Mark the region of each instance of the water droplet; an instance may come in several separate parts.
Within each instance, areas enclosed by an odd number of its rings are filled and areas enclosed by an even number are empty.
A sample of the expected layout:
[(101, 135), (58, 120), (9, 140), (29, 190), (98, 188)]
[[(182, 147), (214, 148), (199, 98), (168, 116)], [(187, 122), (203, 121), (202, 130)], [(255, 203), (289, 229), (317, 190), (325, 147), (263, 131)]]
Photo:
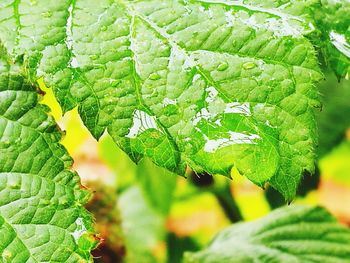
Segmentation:
[(246, 69), (246, 70), (255, 68), (257, 65), (253, 62), (247, 62), (243, 64), (243, 68)]
[(52, 16), (52, 12), (50, 11), (45, 12), (41, 13), (42, 16), (46, 18), (48, 18)]
[(50, 201), (46, 199), (41, 199), (40, 202), (39, 206), (44, 207), (50, 204)]
[(289, 40), (288, 38), (285, 42), (285, 46), (287, 47), (291, 47), (293, 45), (294, 41), (293, 40), (289, 38)]
[(158, 73), (154, 72), (155, 73), (151, 73), (149, 77), (150, 80), (157, 80), (161, 78), (161, 77)]
[(12, 143), (8, 140), (0, 142), (0, 148), (8, 148), (11, 144)]
[(112, 107), (106, 107), (105, 110), (106, 113), (111, 114), (114, 112), (114, 108)]
[(20, 188), (20, 184), (16, 182), (13, 182), (9, 184), (9, 188), (14, 189), (19, 189)]
[(185, 45), (187, 44), (183, 41), (179, 41), (178, 44), (178, 46), (183, 47), (187, 46)]
[(223, 62), (219, 64), (217, 68), (218, 71), (223, 71), (227, 69), (228, 67), (228, 63), (227, 62)]
[(113, 87), (117, 87), (121, 82), (120, 80), (114, 80), (111, 82), (111, 86)]
[(7, 261), (7, 260), (11, 259), (13, 255), (9, 250), (5, 249), (2, 253), (2, 257), (5, 261), (6, 263)]
[(96, 60), (98, 57), (98, 55), (94, 54), (92, 55), (91, 55), (88, 57), (92, 60)]
[(106, 27), (105, 25), (101, 27), (101, 31), (106, 31), (107, 29), (107, 25)]
[(63, 197), (59, 199), (59, 205), (60, 205), (64, 206), (68, 204), (68, 200), (67, 197)]

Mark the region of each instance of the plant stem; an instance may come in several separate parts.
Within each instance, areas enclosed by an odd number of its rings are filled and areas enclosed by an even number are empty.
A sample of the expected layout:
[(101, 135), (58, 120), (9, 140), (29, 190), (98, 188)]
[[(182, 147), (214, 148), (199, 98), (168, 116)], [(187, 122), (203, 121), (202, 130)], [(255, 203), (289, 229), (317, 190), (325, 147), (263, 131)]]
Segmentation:
[(213, 189), (213, 193), (217, 199), (223, 210), (226, 215), (232, 223), (237, 222), (243, 220), (240, 210), (234, 198), (231, 193), (230, 186), (229, 184), (224, 184), (226, 185), (218, 189)]

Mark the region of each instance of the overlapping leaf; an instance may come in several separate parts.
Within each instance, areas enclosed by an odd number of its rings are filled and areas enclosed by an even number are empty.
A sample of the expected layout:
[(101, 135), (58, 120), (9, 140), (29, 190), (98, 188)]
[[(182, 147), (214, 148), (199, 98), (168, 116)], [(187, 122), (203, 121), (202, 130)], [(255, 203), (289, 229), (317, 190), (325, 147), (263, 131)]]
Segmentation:
[(314, 166), (314, 147), (316, 140), (315, 122), (312, 107), (320, 105), (314, 84), (321, 76), (312, 43), (304, 36), (313, 32), (308, 11), (317, 1), (263, 1), (187, 1), (115, 1), (69, 0), (63, 1), (7, 0), (1, 2), (0, 23), (0, 38), (17, 63), (23, 62), (33, 80), (44, 76), (47, 85), (52, 86), (64, 110), (70, 109), (77, 103), (83, 121), (95, 137), (99, 138), (106, 129), (122, 149), (136, 160), (147, 155), (157, 164), (182, 175), (187, 164), (196, 170), (229, 175), (232, 166), (236, 165), (240, 172), (260, 186), (268, 181), (289, 200), (293, 198), (303, 170), (312, 171)]
[(264, 218), (253, 222), (238, 224), (223, 230), (218, 234), (207, 248), (199, 252), (193, 253), (187, 253), (185, 257), (185, 262), (192, 263), (198, 262), (203, 263), (210, 263), (259, 262), (263, 263), (267, 262), (316, 263), (330, 262), (335, 263), (344, 263), (349, 262), (350, 254), (350, 230), (342, 226), (324, 209), (317, 207), (294, 206), (277, 209)]
[(315, 8), (313, 12), (317, 26), (322, 33), (322, 41), (317, 41), (317, 44), (324, 49), (324, 53), (326, 61), (334, 71), (339, 78), (346, 77), (349, 79), (350, 71), (350, 1), (321, 0), (320, 2), (321, 6)]
[(329, 76), (330, 73), (320, 87), (320, 91), (322, 94), (322, 111), (317, 114), (316, 117), (318, 125), (319, 135), (319, 144), (317, 148), (317, 153), (319, 158), (323, 157), (341, 143), (345, 138), (346, 131), (350, 126), (350, 105), (349, 101), (350, 95), (350, 81), (348, 80), (337, 81), (335, 77)]
[(18, 73), (16, 67), (7, 63), (3, 53), (1, 53), (0, 66), (0, 262), (75, 262), (92, 262), (90, 251), (97, 243), (93, 235), (91, 218), (83, 206), (88, 197), (88, 193), (80, 188), (80, 180), (77, 174), (70, 170), (72, 160), (59, 142), (62, 135), (52, 117), (48, 116), (48, 108), (38, 103), (39, 97), (36, 89)]

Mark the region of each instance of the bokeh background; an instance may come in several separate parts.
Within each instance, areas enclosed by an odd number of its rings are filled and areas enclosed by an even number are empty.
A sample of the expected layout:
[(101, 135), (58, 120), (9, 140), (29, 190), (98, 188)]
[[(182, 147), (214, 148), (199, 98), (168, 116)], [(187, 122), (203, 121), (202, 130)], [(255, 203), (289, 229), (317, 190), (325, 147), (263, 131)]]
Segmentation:
[[(46, 93), (42, 102), (48, 105), (59, 125), (66, 133), (63, 143), (75, 161), (74, 167), (81, 176), (83, 184), (89, 188), (94, 194), (88, 206), (89, 211), (96, 217), (96, 227), (102, 240), (100, 247), (94, 252), (95, 262), (113, 263), (125, 260), (129, 262), (180, 262), (184, 251), (196, 251), (206, 245), (218, 231), (233, 223), (240, 221), (249, 221), (263, 216), (273, 209), (286, 204), (283, 198), (271, 188), (263, 189), (256, 186), (235, 171), (232, 171), (232, 180), (219, 175), (197, 174), (187, 170), (187, 178), (178, 176), (154, 165), (146, 159), (136, 166), (118, 147), (106, 133), (99, 142), (95, 141), (81, 122), (76, 109), (62, 116), (62, 112), (51, 91), (39, 81), (40, 87)], [(322, 111), (316, 113), (320, 136), (317, 154), (316, 173), (311, 176), (306, 173), (296, 198), (292, 203), (324, 206), (344, 224), (350, 226), (350, 80), (339, 81), (329, 72), (319, 88), (323, 103)]]

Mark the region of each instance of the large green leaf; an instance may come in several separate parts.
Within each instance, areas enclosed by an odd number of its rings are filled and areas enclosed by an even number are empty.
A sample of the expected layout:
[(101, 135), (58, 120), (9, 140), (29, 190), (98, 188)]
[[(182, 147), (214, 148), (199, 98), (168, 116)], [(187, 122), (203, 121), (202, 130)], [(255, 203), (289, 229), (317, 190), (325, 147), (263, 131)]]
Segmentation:
[(314, 32), (310, 12), (318, 1), (219, 1), (211, 0), (173, 1), (118, 1), (69, 0), (63, 1), (8, 0), (0, 2), (0, 38), (15, 62), (24, 64), (32, 79), (44, 77), (47, 85), (52, 86), (62, 107), (67, 110), (78, 104), (80, 114), (85, 124), (96, 138), (100, 137), (106, 129), (121, 148), (135, 160), (147, 155), (157, 164), (182, 175), (187, 164), (198, 172), (203, 171), (228, 175), (233, 165), (243, 174), (256, 184), (261, 185), (268, 181), (289, 200), (293, 198), (303, 170), (314, 170), (314, 147), (317, 135), (312, 107), (319, 106), (318, 95), (314, 86), (321, 76), (313, 45), (305, 36)]
[(31, 262), (92, 262), (90, 251), (97, 243), (93, 234), (91, 217), (83, 206), (89, 197), (89, 193), (81, 189), (79, 176), (71, 170), (72, 160), (59, 142), (62, 135), (52, 117), (48, 115), (48, 108), (38, 103), (39, 97), (37, 90), (20, 75), (15, 67), (7, 64), (4, 54), (1, 52), (0, 67), (0, 262), (8, 263)]
[(199, 252), (193, 253), (187, 253), (185, 256), (185, 262), (192, 263), (226, 263), (242, 262), (249, 263), (257, 262), (261, 263), (268, 262), (309, 263), (347, 263), (350, 259), (350, 230), (341, 225), (325, 210), (318, 207), (293, 206), (277, 209), (264, 218), (258, 220), (253, 222), (237, 224), (222, 231), (218, 234), (207, 248)]

